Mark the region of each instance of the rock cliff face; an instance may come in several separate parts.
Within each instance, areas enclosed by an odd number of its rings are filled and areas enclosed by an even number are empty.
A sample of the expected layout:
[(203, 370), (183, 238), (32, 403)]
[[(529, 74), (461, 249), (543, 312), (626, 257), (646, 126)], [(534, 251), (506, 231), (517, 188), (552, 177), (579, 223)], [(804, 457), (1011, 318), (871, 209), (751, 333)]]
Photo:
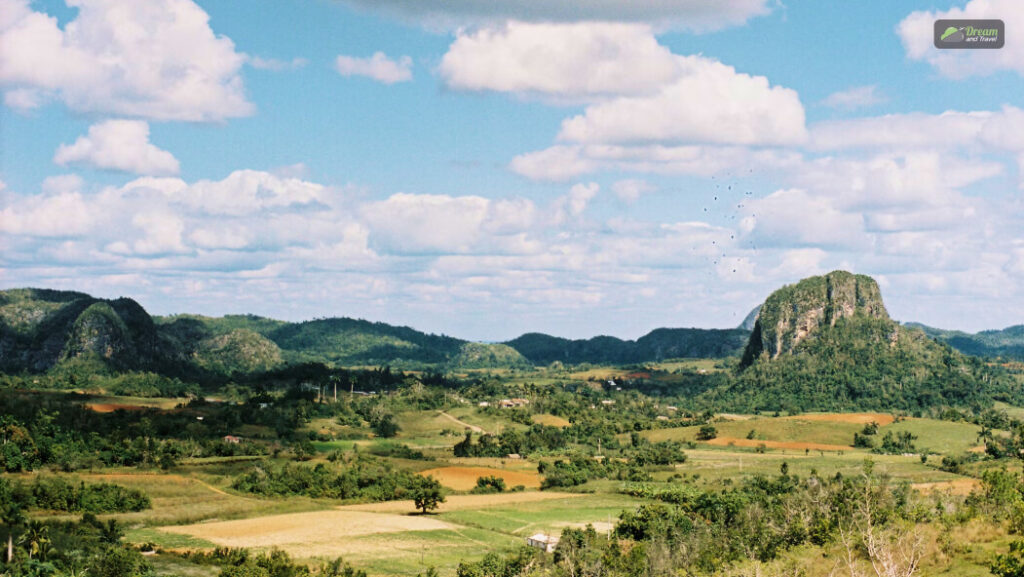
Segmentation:
[(743, 356), (742, 365), (748, 365), (765, 353), (772, 359), (791, 352), (798, 344), (822, 326), (834, 326), (839, 319), (861, 315), (868, 318), (889, 319), (878, 285), (872, 278), (843, 271), (835, 271), (826, 275), (807, 278), (795, 284), (784, 287), (771, 294), (761, 308)]
[(44, 371), (63, 361), (84, 357), (102, 360), (115, 368), (149, 368), (161, 355), (161, 340), (152, 318), (137, 302), (128, 298), (109, 300), (97, 299), (82, 293), (41, 289), (13, 289), (0, 292), (0, 370), (19, 371)]

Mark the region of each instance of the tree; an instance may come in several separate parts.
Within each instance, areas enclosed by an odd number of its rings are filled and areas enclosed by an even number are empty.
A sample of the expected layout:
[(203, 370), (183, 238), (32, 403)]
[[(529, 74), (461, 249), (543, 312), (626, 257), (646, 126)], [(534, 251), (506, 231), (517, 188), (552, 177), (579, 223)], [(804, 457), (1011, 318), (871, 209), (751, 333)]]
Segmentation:
[(15, 527), (24, 522), (25, 518), (19, 504), (15, 502), (14, 496), (12, 488), (6, 479), (0, 478), (0, 520), (7, 529), (7, 552), (6, 559), (8, 564), (13, 561), (13, 538)]
[(373, 424), (374, 433), (379, 437), (387, 438), (394, 437), (399, 430), (398, 424), (394, 422), (394, 417), (390, 414), (384, 414), (380, 419)]
[(411, 493), (416, 508), (421, 510), (423, 514), (438, 507), (440, 503), (446, 502), (440, 483), (431, 476), (428, 477), (418, 477), (412, 488)]
[(999, 577), (1024, 577), (1024, 541), (1016, 541), (1010, 544), (1009, 553), (997, 555), (993, 560), (990, 566), (990, 571), (995, 575)]
[(707, 424), (701, 426), (696, 436), (696, 440), (705, 441), (713, 439), (717, 437), (717, 429), (713, 425)]

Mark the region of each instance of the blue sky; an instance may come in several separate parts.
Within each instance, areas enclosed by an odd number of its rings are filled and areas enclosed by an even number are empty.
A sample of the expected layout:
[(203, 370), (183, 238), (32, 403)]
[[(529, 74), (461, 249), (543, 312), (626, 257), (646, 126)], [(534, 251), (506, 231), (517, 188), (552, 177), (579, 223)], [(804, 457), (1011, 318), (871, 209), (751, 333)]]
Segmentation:
[[(293, 320), (327, 316), (362, 317), (480, 340), (503, 340), (533, 330), (577, 338), (606, 333), (633, 339), (658, 326), (733, 327), (775, 287), (840, 267), (876, 277), (893, 317), (972, 331), (1024, 323), (1024, 34), (1024, 6), (1012, 0), (924, 3), (659, 0), (594, 0), (584, 9), (569, 0), (440, 0), (232, 1), (0, 0), (0, 227), (2, 287), (37, 286), (82, 290), (102, 297), (132, 296), (153, 313), (253, 313)], [(1009, 32), (1003, 50), (937, 51), (931, 44), (931, 23), (943, 17), (1002, 18)]]

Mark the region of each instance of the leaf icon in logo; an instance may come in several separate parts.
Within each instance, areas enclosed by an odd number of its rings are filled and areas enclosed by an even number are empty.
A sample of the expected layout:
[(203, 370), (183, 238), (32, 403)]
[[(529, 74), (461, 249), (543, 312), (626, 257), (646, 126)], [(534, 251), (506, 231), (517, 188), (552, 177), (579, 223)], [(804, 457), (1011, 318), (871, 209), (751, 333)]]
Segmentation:
[(962, 42), (965, 38), (963, 31), (953, 26), (949, 26), (943, 33), (940, 38), (941, 41), (946, 42)]

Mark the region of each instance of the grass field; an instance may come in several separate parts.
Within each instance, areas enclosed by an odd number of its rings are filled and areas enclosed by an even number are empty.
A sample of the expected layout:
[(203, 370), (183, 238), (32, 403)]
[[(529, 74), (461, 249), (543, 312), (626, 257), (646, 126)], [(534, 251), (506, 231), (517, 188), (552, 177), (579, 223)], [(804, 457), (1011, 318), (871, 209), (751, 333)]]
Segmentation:
[[(591, 481), (578, 489), (592, 494), (530, 491), (489, 495), (450, 495), (433, 515), (416, 515), (411, 500), (338, 506), (336, 501), (292, 497), (271, 499), (235, 493), (230, 487), (231, 478), (253, 466), (249, 459), (219, 458), (187, 461), (169, 472), (140, 472), (131, 468), (75, 476), (86, 481), (106, 481), (141, 490), (152, 498), (153, 508), (143, 512), (101, 516), (124, 522), (129, 543), (151, 542), (168, 550), (207, 549), (217, 546), (249, 547), (260, 550), (278, 547), (304, 561), (340, 557), (373, 575), (417, 575), (435, 566), (443, 577), (453, 576), (459, 561), (473, 561), (492, 551), (506, 551), (523, 543), (525, 537), (537, 532), (557, 534), (564, 528), (592, 525), (600, 531), (608, 530), (623, 511), (634, 508), (643, 501), (617, 493), (624, 483), (607, 479)], [(656, 482), (689, 484), (700, 488), (727, 489), (754, 475), (776, 476), (785, 462), (791, 475), (828, 477), (860, 475), (866, 458), (873, 461), (875, 470), (912, 485), (923, 493), (967, 494), (977, 486), (977, 480), (939, 470), (935, 455), (924, 465), (918, 456), (878, 455), (848, 446), (867, 421), (881, 423), (879, 433), (908, 431), (917, 436), (916, 446), (958, 455), (976, 445), (978, 426), (925, 419), (907, 419), (893, 424), (891, 415), (866, 413), (841, 415), (811, 414), (777, 418), (741, 415), (715, 422), (719, 438), (688, 450), (686, 463), (650, 470)], [(508, 486), (539, 487), (536, 461), (495, 458), (454, 458), (449, 447), (463, 437), (457, 421), (495, 432), (506, 426), (523, 427), (496, 415), (482, 414), (472, 405), (446, 411), (402, 412), (397, 417), (402, 430), (395, 439), (339, 440), (313, 443), (320, 452), (366, 450), (381, 444), (409, 444), (437, 458), (433, 461), (392, 460), (395, 466), (435, 476), (448, 488), (463, 492), (475, 486), (477, 476), (503, 476)], [(159, 575), (213, 576), (218, 571), (164, 556), (151, 559)], [(699, 426), (649, 430), (640, 434), (651, 440), (693, 441)], [(950, 575), (972, 576), (978, 566), (965, 562), (963, 571)], [(536, 420), (554, 425), (556, 417), (539, 414)], [(988, 465), (984, 461), (968, 466), (975, 474)], [(803, 450), (815, 444), (830, 450)], [(767, 445), (764, 454), (754, 450), (761, 443)], [(458, 434), (441, 434), (456, 429)]]
[(476, 560), (488, 552), (508, 549), (522, 544), (525, 537), (537, 531), (558, 532), (565, 527), (593, 524), (604, 529), (625, 509), (636, 506), (636, 499), (615, 495), (581, 495), (558, 493), (527, 492), (490, 495), (450, 496), (437, 515), (413, 515), (410, 501), (346, 506), (312, 512), (255, 517), (242, 520), (210, 522), (151, 530), (135, 530), (129, 536), (132, 540), (152, 541), (169, 548), (201, 547), (213, 544), (262, 550), (277, 547), (300, 559), (332, 558), (340, 556), (375, 575), (414, 575), (434, 566), (444, 575), (452, 574), (459, 561)]
[[(892, 415), (873, 413), (850, 414), (810, 414), (776, 418), (762, 417), (713, 423), (719, 437), (711, 442), (715, 445), (733, 445), (739, 447), (756, 447), (763, 442), (768, 449), (793, 450), (823, 450), (827, 451), (852, 450), (853, 435), (861, 430), (866, 423), (877, 421), (881, 426), (876, 437), (877, 443), (887, 431), (896, 434), (905, 431), (917, 436), (915, 444), (918, 448), (949, 455), (964, 453), (979, 444), (977, 437), (980, 427), (970, 424), (936, 420), (911, 418), (894, 423)], [(695, 442), (700, 426), (689, 426), (646, 431), (641, 435), (652, 441), (672, 440), (686, 442)]]

